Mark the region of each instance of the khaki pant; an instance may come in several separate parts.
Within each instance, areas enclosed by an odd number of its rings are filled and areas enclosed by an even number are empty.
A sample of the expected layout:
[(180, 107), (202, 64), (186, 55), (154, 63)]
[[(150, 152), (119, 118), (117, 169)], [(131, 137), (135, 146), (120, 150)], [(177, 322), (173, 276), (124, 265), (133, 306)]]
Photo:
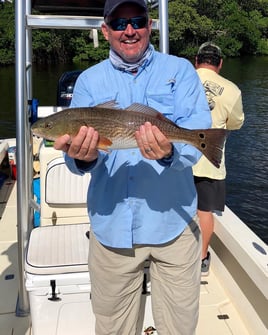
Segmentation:
[(90, 271), (92, 292), (91, 293), (93, 310), (96, 318), (95, 335), (136, 335), (136, 327), (139, 313), (143, 278), (143, 269), (145, 260), (151, 259), (150, 272), (153, 316), (158, 335), (194, 335), (198, 319), (201, 263), (201, 246), (200, 231), (196, 222), (192, 221), (182, 234), (174, 240), (166, 244), (155, 246), (150, 245), (136, 246), (132, 249), (118, 249), (105, 247), (98, 242), (91, 232), (90, 240), (89, 267)]

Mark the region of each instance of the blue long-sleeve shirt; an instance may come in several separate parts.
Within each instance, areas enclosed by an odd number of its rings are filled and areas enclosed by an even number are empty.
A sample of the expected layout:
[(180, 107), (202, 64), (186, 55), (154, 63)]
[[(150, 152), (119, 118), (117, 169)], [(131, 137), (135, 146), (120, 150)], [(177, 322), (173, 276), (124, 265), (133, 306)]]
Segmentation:
[[(66, 163), (71, 171), (78, 174), (91, 173), (91, 180), (88, 193), (88, 210), (93, 231), (99, 241), (104, 245), (121, 248), (130, 248), (135, 244), (160, 244), (170, 241), (179, 235), (196, 214), (197, 197), (192, 174), (192, 167), (200, 157), (201, 153), (191, 145), (175, 143), (172, 162), (168, 164), (154, 160), (149, 160), (143, 157), (138, 149), (114, 150), (109, 153), (100, 151), (97, 161), (86, 169), (78, 168), (74, 159), (65, 155)], [(182, 127), (193, 129), (209, 128), (211, 124), (211, 117), (203, 87), (191, 63), (184, 59), (160, 53), (155, 51), (152, 56), (136, 75), (115, 69), (108, 59), (84, 71), (79, 77), (75, 86), (71, 107), (79, 107), (94, 106), (108, 101), (115, 100), (120, 108), (125, 108), (135, 102), (151, 106)]]

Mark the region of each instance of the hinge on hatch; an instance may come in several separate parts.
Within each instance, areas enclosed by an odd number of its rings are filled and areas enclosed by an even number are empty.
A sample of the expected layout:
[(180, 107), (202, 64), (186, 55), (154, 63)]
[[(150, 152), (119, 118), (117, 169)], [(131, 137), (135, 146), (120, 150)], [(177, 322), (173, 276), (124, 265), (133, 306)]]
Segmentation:
[(57, 215), (55, 211), (53, 211), (52, 216), (52, 224), (55, 225), (56, 225), (57, 221)]
[(221, 320), (225, 320), (229, 319), (229, 316), (226, 314), (220, 314), (222, 315), (217, 315), (218, 319)]

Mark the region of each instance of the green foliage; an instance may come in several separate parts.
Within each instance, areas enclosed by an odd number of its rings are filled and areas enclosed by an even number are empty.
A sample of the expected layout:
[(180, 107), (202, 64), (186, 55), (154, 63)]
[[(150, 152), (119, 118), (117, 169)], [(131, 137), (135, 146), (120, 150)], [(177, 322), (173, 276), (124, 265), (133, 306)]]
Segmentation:
[(242, 48), (242, 42), (241, 42), (234, 38), (226, 35), (223, 35), (219, 36), (213, 41), (220, 46), (223, 51), (224, 56), (227, 57), (233, 57), (238, 56), (240, 55), (240, 51)]
[(33, 50), (33, 62), (37, 62), (39, 63), (46, 62), (50, 63), (51, 62), (64, 60), (65, 49), (60, 35), (54, 30), (43, 30), (39, 31), (35, 30), (37, 31), (33, 31), (33, 40), (32, 44)]
[(75, 45), (76, 47), (76, 52), (74, 58), (73, 56), (73, 61), (75, 62), (88, 61), (92, 64), (92, 63), (96, 63), (106, 58), (107, 58), (109, 51), (109, 46), (105, 39), (100, 31), (98, 31), (98, 46), (94, 46), (93, 40), (92, 31), (86, 31), (88, 32), (83, 32), (78, 36), (74, 38), (71, 39), (71, 43)]
[(210, 19), (205, 16), (200, 16), (197, 11), (197, 8), (195, 8), (197, 1), (191, 0), (193, 1), (175, 1), (170, 3), (169, 8), (169, 27), (170, 33), (169, 37), (170, 41), (170, 53), (177, 55), (189, 55), (189, 51), (192, 50), (191, 54), (201, 41), (209, 39), (212, 37), (213, 27), (213, 23)]
[(231, 56), (235, 56), (245, 54), (256, 54), (258, 50), (258, 45), (260, 40), (265, 37), (264, 33), (267, 28), (267, 22), (262, 16), (260, 12), (255, 9), (249, 12), (247, 12), (239, 7), (237, 4), (233, 3), (225, 7), (222, 11), (222, 13), (226, 18), (222, 26), (225, 33), (224, 37), (227, 42), (225, 45), (229, 45), (228, 44), (228, 40), (233, 41), (231, 44), (232, 46), (236, 45), (237, 49), (232, 48), (227, 50), (226, 54), (230, 54)]
[(257, 54), (262, 55), (268, 55), (268, 39), (262, 39), (258, 41), (258, 43)]
[(14, 36), (15, 32), (14, 25), (14, 9), (13, 5), (9, 3), (5, 3), (3, 8), (0, 9), (0, 65), (6, 65), (13, 64), (15, 61), (15, 43)]
[[(222, 49), (225, 56), (237, 56), (248, 54), (268, 55), (268, 0), (173, 0), (168, 2), (169, 10), (169, 45), (171, 54), (189, 57), (193, 57), (201, 43), (210, 40), (218, 44)], [(39, 29), (33, 31), (33, 62), (83, 62), (96, 63), (108, 57), (109, 45), (99, 30), (98, 35), (98, 47), (94, 47), (92, 31), (68, 30), (51, 30)], [(15, 47), (14, 4), (5, 1), (4, 8), (0, 10), (0, 65), (12, 64), (15, 60)], [(159, 31), (152, 31), (151, 41), (155, 47), (159, 49)], [(158, 8), (150, 8), (150, 16), (158, 19)]]
[(197, 1), (197, 5), (196, 7), (199, 14), (199, 15), (204, 16), (214, 21), (215, 21), (219, 20), (220, 16), (219, 15), (219, 9), (226, 4), (226, 1), (224, 0), (217, 0), (213, 1), (209, 0), (199, 0)]

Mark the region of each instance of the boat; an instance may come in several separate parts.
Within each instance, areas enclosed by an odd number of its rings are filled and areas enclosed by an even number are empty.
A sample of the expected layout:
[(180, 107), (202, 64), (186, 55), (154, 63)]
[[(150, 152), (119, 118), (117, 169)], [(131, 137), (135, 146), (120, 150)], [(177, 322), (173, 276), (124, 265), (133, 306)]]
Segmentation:
[[(53, 149), (51, 143), (32, 137), (30, 133), (29, 113), (34, 120), (33, 103), (28, 106), (27, 101), (33, 102), (31, 90), (31, 29), (54, 28), (66, 28), (99, 29), (103, 18), (94, 16), (69, 16), (58, 14), (32, 14), (31, 1), (16, 1), (16, 112), (17, 120), (16, 139), (0, 139), (0, 279), (0, 334), (27, 335), (83, 335), (94, 334), (94, 317), (90, 302), (90, 278), (87, 267), (88, 246), (90, 242), (90, 225), (86, 208), (86, 191), (91, 175), (81, 177), (71, 174), (65, 166), (61, 153)], [(222, 215), (215, 214), (215, 230), (210, 246), (212, 261), (209, 275), (201, 278), (200, 315), (196, 335), (264, 335), (268, 333), (268, 246), (226, 206)], [(140, 316), (136, 333), (157, 335), (151, 309), (150, 263), (146, 262), (144, 269), (144, 278)], [(168, 53), (167, 18), (167, 0), (159, 0), (159, 19), (153, 25), (161, 31), (160, 50)], [(56, 106), (38, 106), (38, 118), (57, 112), (60, 108)]]

